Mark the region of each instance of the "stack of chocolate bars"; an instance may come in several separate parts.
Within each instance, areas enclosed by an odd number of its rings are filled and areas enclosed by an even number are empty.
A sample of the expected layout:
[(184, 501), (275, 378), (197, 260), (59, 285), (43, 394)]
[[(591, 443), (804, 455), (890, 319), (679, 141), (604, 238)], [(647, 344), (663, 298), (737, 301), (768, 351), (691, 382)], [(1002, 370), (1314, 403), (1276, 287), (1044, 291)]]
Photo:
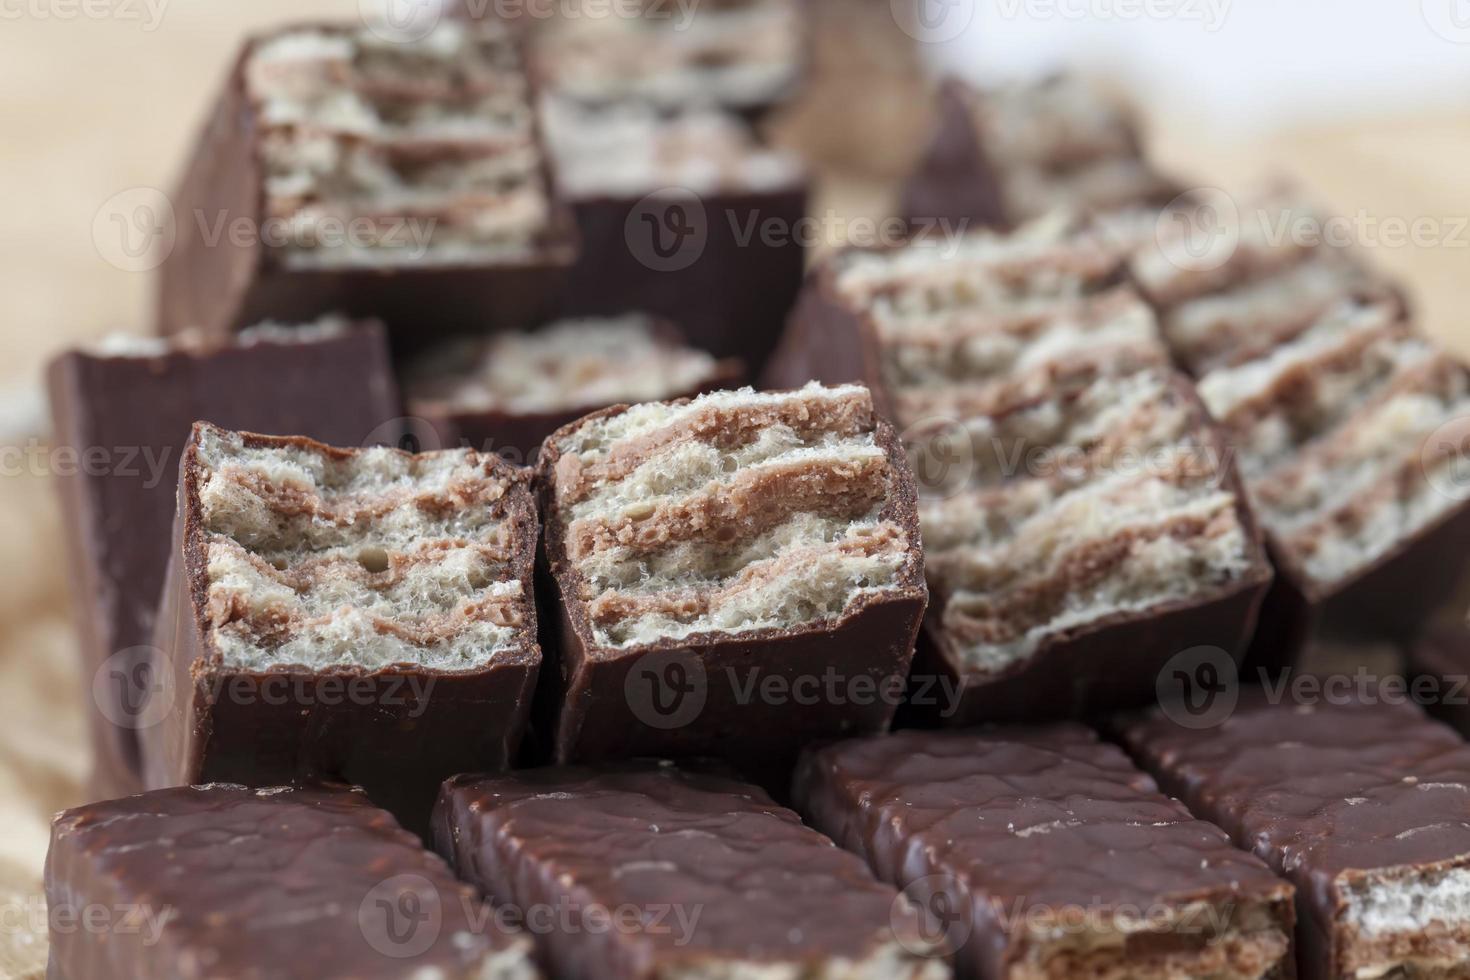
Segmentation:
[[(796, 0), (732, 0), (694, 9), (644, 2), (616, 16), (587, 0), (553, 16), (450, 16), (422, 35), (380, 25), (286, 28), (248, 44), (180, 197), (197, 213), (237, 210), (285, 237), (211, 240), (194, 224), (163, 271), (162, 341), (119, 341), (58, 357), (49, 375), (58, 442), (117, 465), (82, 466), (62, 483), (95, 743), (92, 801), (56, 817), (46, 872), (54, 978), (391, 977), (514, 980), (1402, 980), (1470, 977), (1470, 745), (1378, 680), (1334, 696), (1326, 684), (1238, 684), (1247, 653), (1284, 666), (1319, 629), (1408, 641), (1455, 587), (1470, 537), (1461, 443), (1443, 436), (1470, 413), (1470, 373), (1412, 327), (1402, 292), (1345, 247), (1273, 238), (1267, 218), (1313, 213), (1286, 189), (1241, 204), (1227, 244), (1179, 248), (1207, 204), (1158, 175), (1129, 114), (1071, 77), (997, 92), (946, 86), (936, 144), (909, 186), (909, 217), (959, 217), (989, 228), (831, 254), (801, 282), (802, 249), (744, 237), (749, 220), (797, 221), (806, 210), (803, 170), (751, 127), (799, 89), (807, 29)], [(1417, 643), (1419, 677), (1441, 684), (1470, 671), (1470, 639), (1436, 631)], [(660, 236), (696, 228), (695, 256)]]

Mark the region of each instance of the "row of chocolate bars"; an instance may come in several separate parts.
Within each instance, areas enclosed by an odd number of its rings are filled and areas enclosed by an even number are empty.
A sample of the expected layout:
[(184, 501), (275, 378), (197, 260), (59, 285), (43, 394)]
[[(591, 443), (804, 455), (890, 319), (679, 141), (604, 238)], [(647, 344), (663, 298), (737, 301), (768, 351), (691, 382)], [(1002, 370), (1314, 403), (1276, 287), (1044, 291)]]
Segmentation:
[[(838, 253), (800, 282), (801, 248), (718, 236), (688, 268), (661, 271), (634, 253), (626, 226), (651, 190), (698, 179), (703, 205), (768, 218), (806, 208), (776, 152), (723, 136), (789, 95), (801, 59), (798, 5), (752, 0), (702, 7), (691, 34), (628, 28), (627, 20), (518, 26), (452, 18), (418, 39), (364, 27), (283, 30), (248, 46), (179, 194), (189, 213), (248, 212), (295, 230), (283, 246), (180, 238), (163, 272), (163, 329), (175, 339), (63, 354), (50, 369), (57, 439), (78, 457), (63, 486), (97, 760), (93, 802), (55, 822), (46, 885), (53, 910), (129, 909), (115, 928), (51, 930), (56, 977), (824, 978), (1452, 978), (1470, 965), (1470, 746), (1379, 686), (1341, 699), (1297, 687), (1239, 691), (1224, 677), (1239, 661), (1287, 666), (1320, 626), (1406, 642), (1454, 590), (1470, 527), (1457, 443), (1434, 439), (1470, 410), (1470, 373), (1408, 325), (1403, 294), (1346, 248), (1274, 233), (1316, 214), (1290, 191), (1235, 202), (1228, 234), (1194, 247), (1211, 201), (1158, 175), (1127, 113), (1071, 78), (992, 92), (946, 85), (937, 137), (904, 197), (915, 227), (991, 227)], [(1150, 708), (1173, 665), (1210, 697)], [(384, 239), (336, 243), (316, 231), (365, 217)], [(436, 219), (419, 252), (389, 239), (410, 216)]]

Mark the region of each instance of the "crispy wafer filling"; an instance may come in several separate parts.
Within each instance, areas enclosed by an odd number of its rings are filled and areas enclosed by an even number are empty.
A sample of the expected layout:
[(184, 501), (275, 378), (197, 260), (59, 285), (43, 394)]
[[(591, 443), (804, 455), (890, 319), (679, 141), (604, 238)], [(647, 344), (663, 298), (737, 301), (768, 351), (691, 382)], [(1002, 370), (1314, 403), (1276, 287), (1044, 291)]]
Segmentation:
[(1308, 578), (1327, 586), (1353, 576), (1460, 505), (1458, 448), (1455, 439), (1432, 440), (1433, 433), (1470, 413), (1470, 377), (1459, 363), (1400, 324), (1391, 306), (1349, 304), (1334, 310), (1295, 339), (1257, 360), (1206, 375), (1199, 391), (1240, 452), (1240, 464), (1262, 522)]
[(1290, 952), (1290, 938), (1281, 928), (1279, 916), (1268, 901), (1213, 903), (1198, 902), (1156, 910), (1146, 918), (1096, 913), (1059, 917), (1055, 924), (1040, 923), (1029, 928), (1023, 960), (1007, 974), (1008, 980), (1070, 980), (1079, 976), (1112, 980), (1171, 980), (1183, 977), (1216, 980), (1261, 980), (1274, 975)]
[(478, 262), (524, 256), (546, 229), (550, 215), (527, 84), (509, 31), (497, 22), (466, 24), (447, 18), (424, 38), (394, 38), (384, 25), (358, 29), (298, 28), (258, 42), (245, 67), (247, 95), (258, 116), (267, 218), (272, 225), (266, 244), (282, 248), (288, 268)]
[(514, 574), (514, 530), (507, 509), (508, 480), (490, 459), (465, 449), (414, 456), (379, 447), (339, 458), (308, 447), (250, 447), (239, 434), (208, 427), (201, 429), (197, 473), (200, 514), (207, 555), (206, 588), (210, 635), (228, 667), (257, 670), (280, 665), (381, 667), (404, 663), (447, 670), (482, 668), (501, 652), (520, 648), (527, 588)]
[(1344, 903), (1345, 940), (1340, 952), (1346, 974), (1358, 980), (1459, 980), (1467, 975), (1466, 963), (1470, 960), (1470, 868), (1452, 866), (1432, 868), (1400, 868), (1342, 874), (1335, 883)]
[(642, 16), (611, 14), (596, 0), (574, 0), (560, 8), (566, 15), (537, 25), (533, 56), (539, 76), (553, 93), (597, 105), (637, 101), (665, 108), (693, 105), (750, 107), (778, 99), (799, 78), (804, 34), (800, 4), (791, 0), (723, 0), (719, 3), (679, 4), (647, 0), (638, 4)]
[(440, 405), (459, 412), (498, 411), (521, 414), (544, 413), (663, 399), (698, 390), (719, 376), (720, 362), (704, 351), (680, 345), (660, 335), (654, 322), (643, 315), (630, 315), (614, 318), (559, 321), (534, 332), (500, 333), (488, 339), (455, 343), (427, 356), (413, 371), (406, 385), (411, 406)]
[(804, 171), (794, 156), (761, 144), (751, 127), (734, 115), (711, 109), (692, 109), (671, 115), (640, 104), (588, 107), (561, 97), (547, 96), (542, 103), (546, 135), (556, 166), (558, 189), (574, 199), (608, 196), (637, 197), (671, 187), (699, 194), (767, 192), (798, 186)]
[(685, 403), (648, 403), (609, 417), (593, 419), (557, 436), (561, 456), (555, 472), (555, 501), (564, 530), (564, 548), (580, 579), (581, 595), (597, 642), (610, 647), (637, 646), (699, 634), (798, 628), (838, 618), (859, 603), (905, 584), (916, 570), (915, 542), (889, 513), (901, 478), (877, 436), (871, 396), (866, 388), (809, 386), (796, 393), (716, 392)]
[(1154, 369), (1121, 375), (1104, 371), (1075, 377), (1044, 395), (1009, 404), (994, 402), (959, 425), (910, 440), (921, 491), (920, 514), (926, 545), (926, 571), (937, 602), (930, 608), (968, 665), (979, 674), (998, 673), (1031, 656), (1048, 637), (1115, 615), (1145, 612), (1166, 603), (1200, 600), (1243, 578), (1252, 568), (1253, 543), (1241, 521), (1237, 497), (1223, 479), (1229, 465), (1166, 370)]
[(973, 94), (970, 109), (987, 158), (996, 170), (1009, 213), (1019, 219), (1034, 219), (1056, 208), (1109, 209), (1167, 194), (1170, 184), (1141, 159), (1129, 113), (1097, 87), (1075, 76), (1058, 76), (1037, 84), (1006, 87)]

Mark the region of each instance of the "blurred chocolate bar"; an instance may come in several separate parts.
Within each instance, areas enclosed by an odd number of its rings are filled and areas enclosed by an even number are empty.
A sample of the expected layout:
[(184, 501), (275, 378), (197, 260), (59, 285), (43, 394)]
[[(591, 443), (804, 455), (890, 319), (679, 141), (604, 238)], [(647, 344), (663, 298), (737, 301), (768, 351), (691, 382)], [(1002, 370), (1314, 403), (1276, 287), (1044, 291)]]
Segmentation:
[(1279, 575), (1263, 616), (1263, 661), (1289, 661), (1318, 625), (1354, 628), (1362, 638), (1412, 637), (1457, 590), (1470, 540), (1470, 483), (1465, 477), (1465, 433), (1470, 425), (1470, 371), (1456, 359), (1410, 329), (1395, 302), (1350, 300), (1332, 309), (1291, 338), (1247, 361), (1207, 372), (1198, 383), (1200, 395), (1227, 435), (1268, 540)]
[(1123, 254), (1111, 240), (1050, 221), (1009, 236), (983, 233), (961, 238), (917, 240), (906, 247), (843, 252), (816, 271), (767, 379), (783, 386), (813, 376), (830, 383), (857, 379), (873, 384), (900, 427), (916, 473), (931, 600), (914, 678), (916, 709), (954, 724), (1067, 716), (1146, 702), (1155, 694), (1158, 672), (1173, 654), (1209, 645), (1242, 656), (1272, 572), (1226, 445), (1187, 379), (1173, 371), (1150, 308), (1117, 280)]
[(800, 290), (807, 245), (813, 244), (814, 228), (806, 222), (808, 187), (804, 170), (793, 157), (764, 145), (745, 122), (734, 115), (699, 109), (668, 115), (636, 104), (590, 107), (552, 94), (543, 99), (547, 136), (555, 160), (558, 190), (573, 207), (584, 248), (565, 293), (564, 313), (571, 316), (610, 315), (636, 308), (678, 323), (693, 344), (720, 357), (739, 357), (754, 371), (768, 358)]
[(1036, 83), (1020, 83), (983, 90), (952, 78), (940, 88), (937, 127), (930, 146), (905, 187), (901, 212), (918, 227), (944, 221), (950, 226), (1011, 228), (1057, 210), (1104, 211), (1141, 203), (1165, 204), (1180, 192), (1180, 185), (1158, 172), (1145, 155), (1135, 114), (1091, 81), (1063, 73)]
[(143, 760), (149, 789), (221, 780), (261, 786), (302, 779), (336, 779), (359, 785), (413, 830), (424, 828), (439, 782), (457, 772), (503, 769), (517, 754), (540, 664), (532, 586), (537, 523), (527, 472), (468, 449), (412, 455), (392, 448), (336, 449), (301, 438), (280, 438), (233, 432), (196, 424), (183, 460), (171, 567), (158, 620), (159, 715), (143, 735)]
[(429, 425), (440, 447), (464, 445), (520, 463), (532, 463), (543, 440), (560, 427), (594, 411), (619, 404), (673, 399), (738, 385), (746, 372), (738, 360), (721, 360), (685, 344), (682, 333), (671, 324), (635, 313), (613, 318), (560, 321), (530, 332), (505, 332), (480, 339), (463, 338), (433, 350), (409, 368), (404, 384), (409, 414)]
[(550, 310), (563, 272), (575, 256), (575, 236), (568, 213), (556, 203), (534, 110), (534, 96), (513, 32), (500, 22), (445, 19), (424, 35), (397, 32), (385, 23), (312, 25), (278, 29), (247, 42), (173, 200), (178, 235), (161, 275), (160, 326), (166, 334), (194, 327), (218, 335), (266, 318), (302, 319), (334, 311), (379, 317), (387, 323), (395, 349), (417, 348), (438, 335), (535, 322)]
[(125, 338), (59, 355), (47, 370), (56, 450), (72, 454), (74, 465), (56, 474), (61, 494), (94, 757), (91, 799), (121, 796), (141, 788), (137, 738), (146, 714), (144, 701), (150, 685), (142, 649), (153, 642), (154, 617), (166, 575), (179, 465), (193, 422), (202, 420), (263, 433), (302, 434), (350, 446), (397, 436), (390, 426), (401, 412), (381, 326), (331, 318), (307, 326), (260, 325), (224, 342), (189, 335), (171, 342)]

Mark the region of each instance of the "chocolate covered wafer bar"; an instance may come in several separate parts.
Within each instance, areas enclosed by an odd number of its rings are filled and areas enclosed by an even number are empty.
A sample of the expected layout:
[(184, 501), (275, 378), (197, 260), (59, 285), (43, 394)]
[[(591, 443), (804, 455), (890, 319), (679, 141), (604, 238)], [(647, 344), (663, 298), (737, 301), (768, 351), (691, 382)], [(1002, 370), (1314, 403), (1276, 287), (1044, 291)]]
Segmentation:
[(160, 324), (166, 334), (193, 327), (218, 335), (264, 318), (300, 319), (335, 311), (382, 317), (397, 348), (417, 348), (436, 335), (528, 323), (546, 315), (576, 246), (569, 215), (556, 204), (535, 117), (534, 98), (513, 32), (497, 19), (472, 23), (446, 18), (425, 34), (401, 32), (384, 23), (303, 25), (278, 29), (247, 42), (172, 201), (178, 237), (161, 270)]
[(1159, 173), (1145, 157), (1135, 114), (1096, 85), (1073, 75), (1057, 75), (1042, 81), (981, 90), (956, 79), (947, 80), (940, 90), (937, 128), (927, 152), (905, 188), (902, 212), (918, 225), (942, 221), (955, 225), (1014, 227), (1058, 209), (1107, 210), (1145, 202), (1163, 205), (1180, 192), (1177, 184)]
[(731, 0), (709, 5), (679, 5), (643, 0), (628, 6), (637, 16), (603, 11), (595, 0), (575, 0), (558, 8), (559, 16), (530, 16), (522, 18), (530, 29), (532, 67), (548, 90), (587, 105), (604, 106), (614, 103), (642, 103), (668, 113), (693, 106), (714, 106), (756, 117), (790, 96), (802, 79), (807, 53), (807, 33), (803, 0)]
[(1407, 644), (1408, 666), (1414, 685), (1412, 689), (1419, 703), (1425, 705), (1433, 716), (1451, 726), (1464, 737), (1470, 738), (1470, 626), (1463, 622), (1440, 622), (1426, 629), (1423, 634)]
[(952, 242), (917, 241), (901, 248), (843, 253), (815, 273), (769, 376), (786, 385), (811, 372), (830, 382), (855, 377), (873, 382), (899, 423), (916, 472), (931, 600), (915, 676), (930, 704), (952, 723), (1053, 718), (1152, 699), (1158, 670), (1174, 653), (1205, 644), (1243, 655), (1271, 572), (1227, 448), (1186, 378), (1173, 372), (1151, 310), (1115, 278), (1122, 255), (1112, 238), (1049, 222), (1009, 236), (978, 234)]
[(465, 445), (519, 462), (532, 461), (543, 440), (557, 429), (593, 411), (618, 404), (692, 396), (708, 390), (738, 386), (744, 374), (743, 364), (721, 359), (685, 344), (682, 333), (673, 325), (638, 313), (619, 316), (559, 321), (533, 331), (502, 333), (483, 338), (462, 338), (431, 351), (409, 369), (404, 389), (410, 415), (429, 423), (442, 447)]
[(537, 524), (526, 474), (492, 456), (464, 449), (413, 455), (394, 449), (338, 450), (306, 439), (267, 437), (196, 425), (182, 467), (172, 564), (157, 632), (168, 712), (144, 736), (144, 760), (149, 788), (214, 781), (268, 784), (299, 778), (336, 778), (362, 786), (415, 830), (423, 826), (440, 780), (459, 771), (503, 768), (516, 756), (540, 662), (531, 590)]
[(1190, 208), (1181, 206), (1159, 223), (1153, 234), (1140, 241), (1130, 264), (1132, 278), (1160, 312), (1161, 326), (1177, 361), (1197, 377), (1217, 368), (1237, 366), (1265, 355), (1296, 337), (1345, 300), (1357, 298), (1400, 308), (1404, 302), (1397, 287), (1351, 248), (1330, 215), (1294, 188), (1284, 185), (1240, 198), (1226, 198), (1215, 191)]
[(722, 357), (740, 357), (754, 371), (768, 358), (800, 289), (805, 259), (808, 182), (801, 164), (790, 154), (772, 149), (740, 117), (706, 108), (691, 108), (669, 116), (639, 104), (588, 107), (566, 98), (549, 95), (543, 102), (548, 140), (556, 163), (558, 191), (571, 203), (584, 249), (570, 277), (563, 308), (568, 315), (609, 315), (633, 309), (654, 313), (680, 325), (695, 345)]
[[(694, 980), (711, 977), (810, 978), (814, 980), (945, 980), (950, 974), (933, 942), (923, 937), (915, 911), (892, 888), (875, 881), (859, 859), (837, 848), (753, 786), (721, 776), (682, 771), (660, 763), (627, 763), (604, 769), (537, 770), (503, 777), (462, 776), (446, 783), (434, 816), (434, 842), (460, 873), (496, 904), (531, 916), (539, 909), (565, 909), (565, 925), (555, 934), (536, 933), (547, 968), (566, 980)], [(593, 929), (597, 921), (611, 922), (611, 928)]]
[(865, 858), (879, 878), (892, 883), (931, 914), (956, 951), (957, 974), (978, 980), (1081, 980), (1105, 976), (1167, 980), (1283, 978), (1291, 974), (1292, 889), (1257, 858), (1233, 847), (1226, 834), (1166, 796), (1120, 752), (1081, 726), (1065, 725), (965, 733), (901, 732), (887, 738), (844, 741), (805, 753), (794, 777), (796, 805), (815, 827)]
[(692, 400), (606, 409), (558, 431), (544, 446), (536, 473), (546, 527), (545, 549), (560, 603), (559, 665), (546, 688), (554, 699), (553, 752), (561, 762), (639, 755), (720, 755), (740, 765), (788, 762), (803, 741), (850, 731), (883, 732), (897, 707), (926, 598), (911, 472), (892, 427), (876, 415), (867, 388), (811, 386), (790, 393), (716, 392)]
[(1267, 531), (1278, 575), (1265, 620), (1272, 628), (1272, 659), (1288, 658), (1318, 624), (1352, 626), (1367, 636), (1412, 636), (1455, 591), (1470, 538), (1470, 499), (1457, 470), (1464, 456), (1457, 428), (1470, 411), (1470, 375), (1462, 364), (1405, 325), (1396, 304), (1351, 301), (1332, 310), (1296, 336), (1251, 361), (1209, 372), (1198, 382), (1200, 395), (1230, 440), (1260, 520)]
[(260, 324), (223, 343), (192, 335), (169, 342), (122, 337), (62, 354), (52, 361), (47, 372), (56, 453), (70, 455), (71, 465), (58, 464), (56, 475), (64, 510), (68, 554), (94, 758), (91, 799), (122, 796), (141, 789), (137, 734), (144, 720), (144, 648), (153, 642), (154, 618), (166, 573), (180, 459), (195, 420), (274, 434), (302, 434), (340, 444), (362, 445), (401, 414), (385, 338), (379, 325), (329, 318), (306, 326)]
[(1209, 727), (1181, 724), (1162, 712), (1121, 725), (1122, 737), (1139, 762), (1200, 816), (1219, 824), (1241, 845), (1252, 849), (1297, 886), (1299, 975), (1304, 980), (1347, 980), (1461, 976), (1470, 960), (1470, 915), (1465, 902), (1470, 870), (1470, 750), (1453, 731), (1429, 719), (1412, 703), (1371, 692), (1298, 703), (1263, 689), (1247, 689), (1224, 724)]
[(54, 820), (45, 878), (51, 928), (49, 976), (55, 980), (238, 977), (384, 978), (462, 980), (535, 980), (540, 975), (530, 958), (530, 942), (481, 906), (472, 889), (456, 881), (446, 864), (359, 792), (348, 788), (261, 788), (216, 784), (168, 789), (64, 811)]

